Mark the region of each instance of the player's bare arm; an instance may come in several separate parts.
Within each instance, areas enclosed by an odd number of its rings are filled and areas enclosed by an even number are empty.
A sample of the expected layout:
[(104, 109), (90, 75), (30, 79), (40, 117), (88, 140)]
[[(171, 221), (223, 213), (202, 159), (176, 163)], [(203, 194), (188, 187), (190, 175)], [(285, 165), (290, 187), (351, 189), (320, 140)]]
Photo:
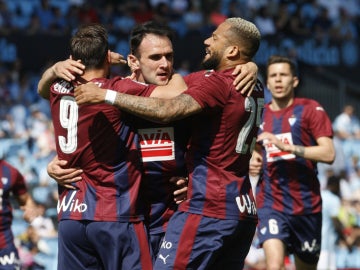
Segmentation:
[(56, 63), (47, 69), (43, 74), (38, 84), (38, 94), (44, 98), (49, 100), (50, 87), (54, 81), (58, 78), (65, 79), (63, 80), (71, 81), (75, 79), (77, 75), (82, 75), (84, 71), (85, 67), (80, 61), (75, 61), (70, 58), (64, 61), (60, 61)]
[(77, 168), (71, 168), (65, 169), (64, 167), (66, 166), (67, 162), (66, 160), (59, 160), (57, 155), (50, 162), (47, 167), (47, 171), (48, 175), (52, 178), (60, 185), (66, 188), (71, 189), (77, 189), (71, 184), (77, 182), (82, 180), (82, 179), (81, 175), (83, 171), (81, 169)]
[(18, 196), (17, 199), (18, 202), (20, 206), (21, 210), (23, 210), (23, 218), (28, 222), (29, 222), (33, 221), (36, 217), (40, 215), (40, 213), (35, 203), (32, 198), (28, 192)]
[(187, 90), (187, 86), (184, 80), (180, 74), (179, 74), (174, 73), (171, 77), (167, 85), (164, 85), (156, 87), (151, 94), (150, 97), (155, 97), (169, 99), (179, 95), (186, 90)]
[(249, 174), (254, 177), (260, 175), (262, 167), (262, 161), (263, 161), (260, 149), (254, 149), (252, 156), (249, 163)]
[(116, 93), (116, 97), (114, 103), (115, 106), (123, 110), (136, 115), (143, 118), (151, 121), (155, 121), (161, 123), (166, 123), (184, 118), (200, 112), (202, 109), (198, 102), (190, 96), (186, 94), (182, 94), (172, 99), (148, 98), (141, 97), (124, 94), (120, 93)]
[(247, 94), (247, 96), (250, 96), (255, 87), (256, 83), (257, 83), (258, 69), (257, 65), (253, 62), (247, 62), (249, 63), (238, 65), (236, 66), (232, 74), (236, 76), (235, 80), (234, 80), (233, 84), (237, 90), (241, 92), (243, 94)]
[(273, 134), (268, 132), (263, 132), (258, 136), (257, 140), (258, 142), (262, 141), (264, 145), (265, 144), (274, 144), (278, 148), (283, 151), (295, 154), (296, 155), (313, 161), (326, 163), (330, 164), (334, 161), (335, 157), (335, 151), (332, 139), (328, 137), (320, 137), (316, 140), (318, 145), (312, 146), (292, 145), (284, 143), (280, 140)]

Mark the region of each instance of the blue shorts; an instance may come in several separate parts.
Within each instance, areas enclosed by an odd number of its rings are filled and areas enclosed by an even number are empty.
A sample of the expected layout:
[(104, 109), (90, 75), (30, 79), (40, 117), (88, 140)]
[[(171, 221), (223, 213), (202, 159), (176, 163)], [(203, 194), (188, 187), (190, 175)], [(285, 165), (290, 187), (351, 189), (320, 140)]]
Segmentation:
[(2, 248), (0, 250), (0, 269), (3, 270), (9, 270), (20, 269), (20, 261), (17, 249), (14, 243), (10, 243), (6, 246), (8, 247)]
[(192, 214), (178, 211), (170, 219), (164, 239), (161, 245), (159, 253), (156, 259), (154, 269), (158, 270), (167, 269), (192, 269), (196, 270), (207, 269), (226, 269), (228, 270), (243, 269), (244, 264), (244, 260), (249, 250), (256, 228), (256, 223), (252, 221), (224, 220), (206, 217), (196, 214)]
[(64, 270), (75, 269), (79, 270), (92, 269), (114, 269), (131, 270), (136, 269), (140, 270), (145, 269), (152, 269), (152, 259), (147, 232), (143, 223), (111, 222), (82, 221), (70, 220), (60, 220), (58, 229), (59, 245), (58, 270)]
[(280, 239), (287, 247), (287, 252), (296, 254), (300, 259), (309, 264), (316, 264), (319, 258), (321, 247), (321, 237), (322, 215), (321, 213), (302, 215), (288, 215), (272, 209), (258, 209), (259, 224), (258, 227), (258, 235), (260, 247), (267, 239)]
[(164, 238), (165, 234), (165, 232), (161, 232), (163, 233), (151, 234), (150, 232), (150, 243), (152, 250), (152, 251), (154, 258), (157, 256), (162, 242)]

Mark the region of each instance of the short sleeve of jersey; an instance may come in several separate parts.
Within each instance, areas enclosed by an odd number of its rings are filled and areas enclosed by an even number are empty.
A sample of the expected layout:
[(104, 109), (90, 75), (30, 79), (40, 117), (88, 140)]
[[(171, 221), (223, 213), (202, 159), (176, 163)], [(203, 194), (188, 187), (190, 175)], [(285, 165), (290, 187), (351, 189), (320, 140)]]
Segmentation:
[[(227, 101), (232, 87), (229, 87), (229, 84), (228, 80), (225, 80), (226, 77), (212, 71), (201, 71), (199, 72), (193, 73), (185, 77), (185, 81), (188, 85), (188, 89), (182, 94), (188, 94), (198, 102), (202, 108), (213, 108), (218, 106), (223, 107)], [(230, 85), (232, 85), (231, 81)]]
[(133, 95), (142, 96), (146, 97), (150, 96), (153, 91), (156, 87), (155, 85), (151, 85), (139, 82), (126, 78), (125, 79), (120, 77), (114, 77), (113, 79), (109, 80), (107, 84), (102, 87), (105, 88), (110, 89), (112, 90), (123, 93)]
[(307, 107), (307, 111), (308, 115), (307, 119), (309, 119), (309, 126), (311, 130), (314, 137), (314, 138), (325, 137), (332, 137), (333, 135), (332, 124), (330, 119), (328, 115), (322, 106), (317, 102), (313, 100), (309, 100), (309, 103)]
[(16, 175), (16, 179), (14, 185), (13, 194), (17, 196), (19, 196), (26, 193), (27, 192), (27, 188), (26, 186), (24, 177), (17, 171)]
[(24, 177), (23, 176), (17, 169), (6, 162), (4, 161), (2, 161), (2, 166), (7, 168), (7, 170), (8, 174), (2, 174), (2, 178), (6, 178), (10, 181), (11, 181), (12, 188), (11, 189), (12, 193), (16, 196), (19, 196), (27, 192), (27, 189)]

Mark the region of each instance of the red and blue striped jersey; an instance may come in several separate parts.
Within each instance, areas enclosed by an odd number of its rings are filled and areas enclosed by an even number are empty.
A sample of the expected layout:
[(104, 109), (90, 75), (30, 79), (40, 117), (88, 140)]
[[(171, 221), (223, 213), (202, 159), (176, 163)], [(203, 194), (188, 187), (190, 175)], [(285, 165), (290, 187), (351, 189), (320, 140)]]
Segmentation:
[[(146, 184), (146, 191), (149, 209), (149, 229), (151, 234), (156, 234), (165, 232), (169, 219), (177, 209), (177, 205), (174, 201), (173, 193), (176, 189), (176, 185), (170, 182), (171, 177), (187, 177), (187, 173), (185, 161), (185, 154), (190, 133), (187, 120), (176, 121), (164, 125), (144, 120), (136, 117), (136, 125), (139, 138), (144, 172), (143, 179)], [(150, 96), (150, 92), (145, 95)]]
[[(257, 195), (257, 204), (258, 208), (271, 208), (288, 214), (295, 215), (317, 213), (321, 211), (321, 206), (320, 185), (317, 176), (317, 171), (316, 162), (311, 161), (287, 152), (280, 151), (277, 147), (271, 145), (263, 149), (263, 163), (264, 172), (263, 179), (259, 184)], [(266, 131), (274, 134), (284, 142), (290, 144), (306, 146), (317, 146), (316, 139), (320, 137), (332, 137), (333, 133), (330, 119), (321, 105), (317, 102), (313, 100), (304, 98), (295, 98), (292, 105), (284, 109), (277, 111), (271, 111), (269, 103), (265, 107), (263, 121), (260, 132)]]
[(191, 127), (192, 131), (186, 158), (187, 166), (189, 173), (188, 200), (179, 205), (179, 210), (192, 213), (220, 219), (247, 220), (257, 221), (257, 215), (255, 203), (248, 174), (251, 152), (255, 144), (258, 128), (260, 124), (264, 101), (264, 94), (262, 86), (258, 85), (249, 98), (234, 89), (233, 82), (234, 78), (231, 74), (233, 69), (222, 71), (202, 71), (190, 74), (186, 79), (189, 89), (183, 93), (189, 95), (197, 101), (204, 110), (192, 118)]
[(27, 191), (25, 180), (21, 173), (14, 167), (5, 161), (0, 159), (0, 221), (0, 248), (3, 249), (7, 247), (8, 245), (13, 244), (13, 235), (11, 231), (11, 226), (13, 218), (12, 211), (12, 207), (10, 197), (11, 195), (18, 196), (25, 194)]
[(188, 139), (189, 130), (185, 121), (178, 121), (163, 125), (142, 120), (137, 124), (144, 171), (143, 178), (147, 185), (146, 192), (150, 207), (149, 219), (149, 225), (150, 233), (157, 234), (165, 231), (169, 219), (177, 208), (177, 204), (174, 201), (173, 193), (177, 186), (169, 181), (173, 177), (187, 177), (187, 173), (185, 161), (185, 155)]
[[(59, 187), (58, 218), (62, 219), (108, 221), (138, 221), (144, 218), (143, 196), (139, 196), (142, 190), (141, 181), (142, 172), (138, 139), (135, 128), (125, 113), (121, 112), (113, 106), (106, 104), (85, 105), (77, 106), (74, 97), (74, 85), (63, 80), (58, 80), (51, 86), (50, 97), (51, 110), (57, 149), (57, 153), (60, 159), (68, 160), (68, 168), (78, 167), (84, 170), (81, 181), (75, 183), (77, 190), (70, 190)], [(117, 89), (122, 92), (135, 95), (141, 95), (151, 90), (152, 86), (141, 84), (128, 79), (118, 77), (111, 79), (96, 79), (92, 81), (102, 88), (111, 89)]]

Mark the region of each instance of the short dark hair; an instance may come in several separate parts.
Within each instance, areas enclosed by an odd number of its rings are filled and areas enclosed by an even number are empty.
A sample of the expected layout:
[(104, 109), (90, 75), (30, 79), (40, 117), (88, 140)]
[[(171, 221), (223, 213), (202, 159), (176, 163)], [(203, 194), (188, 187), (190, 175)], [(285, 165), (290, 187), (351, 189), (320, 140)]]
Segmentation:
[(76, 32), (72, 37), (70, 43), (70, 51), (72, 56), (74, 60), (81, 60), (87, 69), (100, 68), (106, 59), (109, 47), (108, 42), (108, 35), (105, 27), (100, 24), (94, 23), (89, 24), (85, 24), (80, 26)]
[(131, 53), (135, 55), (138, 53), (137, 51), (142, 41), (147, 34), (153, 34), (155, 35), (168, 37), (171, 42), (173, 41), (174, 34), (173, 30), (169, 27), (167, 25), (158, 23), (153, 21), (147, 21), (147, 22), (140, 24), (136, 25), (132, 30), (130, 34), (130, 42), (129, 40), (130, 49)]
[(290, 68), (290, 70), (293, 76), (298, 76), (297, 66), (294, 61), (293, 62), (290, 58), (283, 56), (277, 55), (273, 55), (271, 56), (270, 56), (267, 62), (267, 66), (266, 71), (268, 74), (268, 67), (272, 64), (281, 63), (285, 63), (289, 64)]

